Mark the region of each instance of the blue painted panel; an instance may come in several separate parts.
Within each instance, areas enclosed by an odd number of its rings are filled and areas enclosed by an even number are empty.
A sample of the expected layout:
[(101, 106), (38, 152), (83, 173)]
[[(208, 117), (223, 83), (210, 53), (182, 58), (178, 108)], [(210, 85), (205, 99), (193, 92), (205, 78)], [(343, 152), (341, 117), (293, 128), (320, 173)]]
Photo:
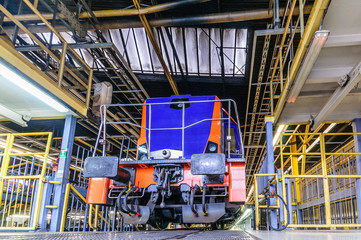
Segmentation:
[[(211, 126), (211, 121), (206, 121), (189, 128), (185, 130), (185, 158), (190, 158), (192, 154), (199, 153), (203, 153), (209, 137)], [(170, 108), (170, 105), (151, 105), (151, 129), (158, 128), (169, 128), (182, 127), (182, 110), (174, 109)], [(182, 150), (182, 130), (158, 130), (160, 131), (153, 130), (151, 133), (150, 150), (155, 151), (165, 149)], [(185, 126), (189, 125), (198, 121), (205, 119), (212, 119), (214, 107), (214, 102), (207, 102), (205, 103), (190, 103), (189, 107), (185, 109)], [(191, 101), (215, 100), (215, 96), (205, 96), (195, 97), (188, 95), (179, 95), (177, 96), (172, 96), (168, 98), (160, 98), (148, 99), (146, 103), (159, 103), (170, 102), (174, 99), (179, 98), (187, 98)], [(146, 126), (149, 127), (149, 106), (147, 106), (147, 117)], [(147, 141), (149, 144), (148, 131), (146, 131), (147, 135)]]

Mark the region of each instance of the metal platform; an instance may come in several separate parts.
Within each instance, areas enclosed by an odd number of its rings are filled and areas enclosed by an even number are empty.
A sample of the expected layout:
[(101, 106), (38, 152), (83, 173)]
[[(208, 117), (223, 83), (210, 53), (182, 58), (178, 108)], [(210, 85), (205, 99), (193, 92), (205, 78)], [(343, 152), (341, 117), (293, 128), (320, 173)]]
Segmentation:
[(168, 230), (164, 231), (146, 231), (124, 232), (83, 232), (51, 233), (47, 232), (25, 233), (0, 233), (0, 239), (17, 240), (27, 239), (28, 240), (38, 239), (55, 240), (70, 240), (74, 239), (79, 240), (97, 240), (106, 239), (110, 240), (127, 239), (145, 239), (149, 240), (158, 239), (164, 240), (173, 239), (203, 239), (226, 240), (230, 239), (251, 240), (269, 239), (310, 240), (341, 240), (346, 239), (361, 240), (361, 235), (359, 230), (350, 230), (338, 231), (320, 230), (316, 231), (308, 230), (288, 230), (279, 232), (273, 231), (249, 231), (251, 232), (222, 230), (210, 231), (186, 230)]
[(66, 233), (46, 233), (42, 232), (34, 233), (0, 233), (0, 239), (17, 240), (25, 239), (28, 240), (38, 239), (55, 240), (69, 240), (73, 239), (82, 240), (99, 240), (106, 239), (110, 240), (123, 239), (160, 239), (164, 240), (169, 239), (203, 239), (226, 240), (230, 239), (241, 240), (250, 240), (255, 239), (248, 234), (242, 231), (229, 231), (225, 230), (209, 231), (187, 230), (169, 230), (167, 231), (146, 231), (124, 232), (111, 232), (103, 233), (105, 232), (91, 233), (68, 232)]
[(312, 230), (293, 230), (289, 230), (281, 231), (280, 232), (274, 231), (251, 231), (247, 232), (250, 236), (257, 240), (262, 239), (267, 239), (290, 240), (361, 240), (361, 235), (360, 230), (316, 230), (318, 231)]

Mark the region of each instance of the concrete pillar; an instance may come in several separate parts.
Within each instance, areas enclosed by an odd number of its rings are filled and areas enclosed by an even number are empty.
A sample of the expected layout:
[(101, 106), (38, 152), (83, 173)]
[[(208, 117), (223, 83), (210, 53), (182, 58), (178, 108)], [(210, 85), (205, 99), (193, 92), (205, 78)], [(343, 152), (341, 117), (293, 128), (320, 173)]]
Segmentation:
[[(356, 181), (356, 185), (357, 201), (358, 217), (360, 224), (361, 222), (361, 182), (360, 178), (357, 178)], [(355, 119), (352, 123), (353, 131), (355, 133), (361, 133), (361, 118), (357, 118), (359, 119)], [(361, 135), (354, 135), (354, 138), (355, 152), (359, 153), (361, 150)], [(361, 157), (360, 155), (356, 155), (356, 174), (361, 174)]]
[(59, 182), (62, 184), (55, 184), (54, 188), (54, 192), (53, 205), (59, 207), (52, 210), (52, 216), (50, 226), (50, 231), (59, 231), (61, 222), (62, 213), (65, 195), (65, 189), (68, 182), (70, 164), (74, 140), (76, 123), (76, 118), (71, 115), (67, 115), (65, 121), (63, 134), (61, 146), (61, 150), (58, 167), (57, 171), (54, 177), (54, 182)]

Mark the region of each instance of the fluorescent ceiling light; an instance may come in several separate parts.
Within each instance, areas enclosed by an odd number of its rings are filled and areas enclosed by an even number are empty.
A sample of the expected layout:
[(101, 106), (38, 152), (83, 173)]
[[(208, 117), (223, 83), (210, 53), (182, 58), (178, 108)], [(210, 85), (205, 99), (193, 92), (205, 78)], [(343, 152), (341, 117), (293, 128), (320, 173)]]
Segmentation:
[(51, 107), (60, 112), (68, 112), (69, 110), (63, 105), (35, 86), (23, 78), (18, 74), (10, 69), (6, 66), (1, 63), (0, 64), (0, 75), (1, 75), (9, 81), (16, 85), (20, 88), (24, 90), (40, 100)]
[(283, 130), (284, 132), (284, 130), (286, 126), (284, 124), (280, 124), (282, 125), (279, 125), (275, 135), (272, 142), (273, 146), (275, 146), (278, 141), (280, 135)]
[(24, 122), (24, 117), (20, 114), (16, 112), (11, 110), (4, 106), (5, 105), (0, 104), (0, 115), (8, 119), (9, 119), (23, 127), (27, 127), (27, 124), (25, 120)]
[(316, 60), (317, 60), (318, 56), (328, 37), (330, 32), (327, 30), (320, 30), (315, 32), (314, 36), (302, 63), (301, 67), (300, 67), (287, 101), (289, 103), (294, 103), (296, 100), (301, 90), (311, 71)]

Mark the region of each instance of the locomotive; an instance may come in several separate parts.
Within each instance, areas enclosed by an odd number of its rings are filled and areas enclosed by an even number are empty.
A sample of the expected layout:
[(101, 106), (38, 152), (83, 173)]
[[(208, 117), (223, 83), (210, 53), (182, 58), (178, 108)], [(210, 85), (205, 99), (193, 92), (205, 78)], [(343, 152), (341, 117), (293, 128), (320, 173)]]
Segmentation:
[[(226, 224), (232, 222), (237, 216), (241, 205), (246, 199), (244, 153), (236, 103), (232, 100), (221, 100), (215, 96), (200, 96), (178, 95), (165, 98), (148, 98), (142, 106), (142, 115), (141, 126), (128, 122), (120, 122), (108, 123), (106, 113), (108, 108), (116, 106), (123, 106), (127, 104), (110, 104), (101, 106), (101, 124), (96, 146), (106, 143), (106, 126), (110, 124), (119, 124), (135, 126), (140, 128), (140, 136), (137, 142), (136, 158), (132, 160), (117, 156), (107, 156), (103, 150), (103, 156), (93, 156), (86, 159), (84, 167), (84, 176), (89, 178), (87, 204), (116, 205), (126, 224), (150, 224), (154, 227), (160, 229), (166, 228), (169, 222), (185, 224)], [(234, 113), (236, 121), (230, 116)]]

